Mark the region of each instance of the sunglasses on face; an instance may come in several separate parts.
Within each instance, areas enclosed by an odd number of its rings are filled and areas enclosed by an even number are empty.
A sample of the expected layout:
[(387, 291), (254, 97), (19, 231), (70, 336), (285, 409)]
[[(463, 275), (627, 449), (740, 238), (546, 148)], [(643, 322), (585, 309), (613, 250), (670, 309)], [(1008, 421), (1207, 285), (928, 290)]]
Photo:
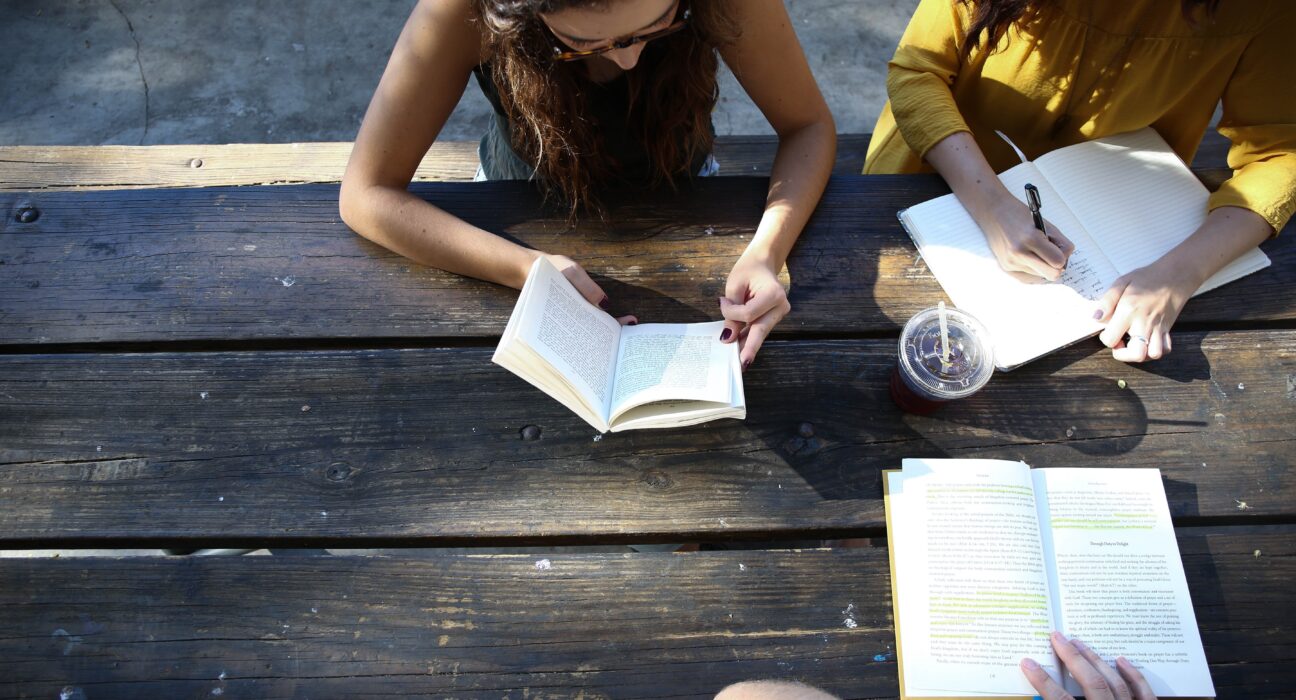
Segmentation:
[(565, 50), (559, 46), (554, 46), (553, 60), (559, 62), (575, 61), (605, 54), (612, 51), (625, 49), (638, 44), (647, 42), (673, 34), (683, 29), (687, 26), (691, 13), (690, 9), (685, 9), (679, 18), (663, 29), (614, 41), (607, 46), (588, 50)]

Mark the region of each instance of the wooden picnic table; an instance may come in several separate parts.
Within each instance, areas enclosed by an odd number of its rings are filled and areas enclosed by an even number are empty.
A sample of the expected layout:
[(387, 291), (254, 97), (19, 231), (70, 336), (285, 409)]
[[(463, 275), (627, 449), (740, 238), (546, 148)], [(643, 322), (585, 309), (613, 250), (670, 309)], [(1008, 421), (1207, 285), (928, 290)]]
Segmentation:
[[(1038, 466), (1160, 467), (1212, 674), (1221, 697), (1278, 697), (1296, 694), (1296, 607), (1289, 586), (1296, 573), (1296, 316), (1294, 232), (1264, 244), (1274, 266), (1190, 302), (1177, 327), (1174, 353), (1156, 364), (1118, 364), (1093, 340), (995, 378), (983, 392), (927, 418), (899, 414), (886, 394), (898, 330), (909, 315), (944, 296), (895, 220), (896, 210), (948, 191), (936, 176), (859, 177), (840, 167), (787, 265), (793, 309), (746, 376), (748, 420), (599, 436), (574, 414), (488, 361), (516, 292), (422, 267), (358, 238), (337, 217), (337, 184), (100, 189), (94, 185), (155, 184), (99, 171), (24, 180), (34, 160), (9, 153), (0, 189), (0, 549), (137, 547), (362, 548), (604, 545), (594, 550), (483, 554), (457, 548), (434, 556), (129, 557), (0, 559), (0, 697), (370, 697), (378, 693), (446, 697), (710, 697), (727, 683), (753, 678), (797, 678), (851, 699), (898, 694), (880, 474), (907, 456), (1017, 458)], [(609, 222), (583, 221), (573, 230), (524, 183), (417, 182), (412, 191), (486, 229), (581, 261), (609, 293), (614, 310), (652, 321), (711, 320), (728, 269), (755, 229), (768, 183), (763, 177), (715, 177), (674, 193), (614, 193)], [(683, 553), (629, 552), (616, 545), (702, 541), (730, 547)], [(867, 546), (825, 549), (814, 543), (849, 536)], [(183, 147), (168, 147), (167, 162), (189, 163)], [(1227, 173), (1204, 169), (1202, 179), (1217, 184)], [(230, 153), (197, 146), (214, 163)]]

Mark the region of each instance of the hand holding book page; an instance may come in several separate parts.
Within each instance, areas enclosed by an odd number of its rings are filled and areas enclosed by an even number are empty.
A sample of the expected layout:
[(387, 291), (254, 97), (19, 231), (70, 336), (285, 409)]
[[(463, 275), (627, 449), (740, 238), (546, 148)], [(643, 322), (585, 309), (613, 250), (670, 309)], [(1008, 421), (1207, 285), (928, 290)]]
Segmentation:
[[(1033, 695), (1018, 665), (1025, 658), (1034, 658), (1055, 683), (1064, 684), (1049, 643), (1050, 631), (1059, 630), (1084, 640), (1106, 664), (1119, 655), (1132, 660), (1156, 694), (1169, 697), (1215, 696), (1159, 474), (1157, 469), (1037, 469), (1016, 461), (905, 459), (902, 471), (886, 471), (884, 482), (902, 696), (907, 697), (969, 697), (988, 693)], [(1081, 688), (1069, 677), (1064, 686), (1075, 695)]]
[(498, 347), (492, 359), (564, 404), (600, 431), (687, 425), (722, 417), (745, 417), (745, 405), (736, 345), (723, 345), (718, 339), (723, 323), (621, 325), (605, 312), (589, 303), (552, 264), (543, 257), (536, 259)]
[[(1054, 650), (1069, 675), (1077, 681), (1086, 700), (1115, 700), (1119, 698), (1129, 698), (1133, 700), (1158, 700), (1147, 681), (1134, 665), (1123, 656), (1118, 658), (1115, 666), (1109, 665), (1078, 638), (1069, 639), (1055, 630), (1050, 639)], [(1031, 658), (1022, 660), (1022, 671), (1042, 698), (1046, 700), (1073, 700), (1074, 696), (1057, 683)]]
[[(1037, 469), (1032, 473), (1037, 493), (1048, 494), (1039, 500), (1040, 520), (1049, 524), (1043, 529), (1045, 557), (1056, 585), (1060, 629), (1081, 639), (1109, 664), (1122, 655), (1132, 660), (1158, 693), (1169, 696), (1200, 695), (1212, 687), (1178, 550), (1166, 547), (1174, 541), (1174, 532), (1158, 469)], [(1069, 677), (1067, 687), (1075, 695), (1080, 687)]]

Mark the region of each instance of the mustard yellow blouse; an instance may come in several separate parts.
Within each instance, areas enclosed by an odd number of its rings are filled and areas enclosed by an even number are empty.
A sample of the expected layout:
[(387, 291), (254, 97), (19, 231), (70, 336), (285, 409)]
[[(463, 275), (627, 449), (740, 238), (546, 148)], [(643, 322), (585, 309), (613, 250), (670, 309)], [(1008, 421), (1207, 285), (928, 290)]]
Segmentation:
[(1235, 174), (1211, 197), (1209, 207), (1238, 206), (1258, 213), (1279, 232), (1296, 210), (1296, 0), (1222, 0), (1213, 20), (1198, 10), (1196, 28), (1184, 18), (1177, 0), (1060, 0), (1022, 28), (1014, 24), (993, 52), (977, 47), (965, 61), (958, 53), (970, 23), (970, 10), (957, 0), (921, 0), (888, 68), (889, 101), (877, 122), (867, 154), (864, 174), (931, 171), (922, 158), (933, 145), (955, 132), (970, 131), (996, 172), (1019, 161), (994, 131), (1002, 130), (1032, 159), (1049, 151), (1081, 141), (1152, 126), (1186, 162), (1190, 163), (1220, 100), (1224, 105), (1218, 131), (1232, 142), (1227, 161)]

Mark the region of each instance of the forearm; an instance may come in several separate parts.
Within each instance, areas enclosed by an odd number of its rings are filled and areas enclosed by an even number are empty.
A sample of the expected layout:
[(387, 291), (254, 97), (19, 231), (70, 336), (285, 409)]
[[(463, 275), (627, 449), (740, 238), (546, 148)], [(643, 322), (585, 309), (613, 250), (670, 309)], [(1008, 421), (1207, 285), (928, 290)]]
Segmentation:
[(1211, 211), (1202, 226), (1187, 239), (1161, 258), (1157, 263), (1175, 271), (1194, 290), (1225, 266), (1247, 251), (1257, 246), (1273, 234), (1273, 229), (1263, 217), (1249, 210), (1238, 207), (1224, 206)]
[(344, 191), (342, 197), (343, 218), (349, 226), (362, 236), (390, 250), (424, 265), (514, 288), (522, 288), (531, 264), (540, 253), (518, 245), (468, 223), (403, 190), (374, 185), (355, 191)]
[(999, 179), (969, 132), (964, 131), (955, 133), (941, 140), (927, 152), (925, 158), (945, 180), (962, 204), (976, 220), (981, 221), (983, 217), (990, 216), (993, 209), (1011, 199), (1011, 195)]
[(770, 183), (765, 209), (755, 235), (743, 255), (760, 259), (776, 271), (783, 266), (792, 248), (819, 201), (832, 171), (836, 147), (835, 127), (830, 119), (811, 124), (781, 138), (771, 172)]

